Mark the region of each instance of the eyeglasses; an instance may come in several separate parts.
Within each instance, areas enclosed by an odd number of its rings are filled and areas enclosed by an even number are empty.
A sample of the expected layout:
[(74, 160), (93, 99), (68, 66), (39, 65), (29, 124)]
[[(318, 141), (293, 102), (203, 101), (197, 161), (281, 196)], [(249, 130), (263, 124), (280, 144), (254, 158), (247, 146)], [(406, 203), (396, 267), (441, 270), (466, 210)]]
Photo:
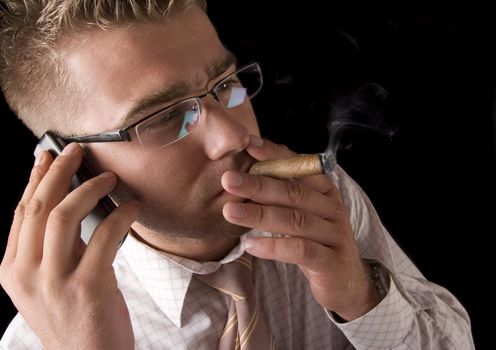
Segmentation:
[(185, 99), (145, 117), (132, 125), (122, 129), (92, 135), (63, 138), (68, 142), (90, 143), (95, 142), (120, 142), (132, 140), (131, 134), (135, 134), (141, 145), (147, 148), (158, 148), (167, 146), (189, 135), (199, 125), (201, 113), (201, 99), (207, 95), (211, 96), (227, 109), (235, 108), (244, 104), (261, 90), (263, 83), (262, 72), (257, 62), (242, 67), (219, 82), (209, 91), (202, 95)]

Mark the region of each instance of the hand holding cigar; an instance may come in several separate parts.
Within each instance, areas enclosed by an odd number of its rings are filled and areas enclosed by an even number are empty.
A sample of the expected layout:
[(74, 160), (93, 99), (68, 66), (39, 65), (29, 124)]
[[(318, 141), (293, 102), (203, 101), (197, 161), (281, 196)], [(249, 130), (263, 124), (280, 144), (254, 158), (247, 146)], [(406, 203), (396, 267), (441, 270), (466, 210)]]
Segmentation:
[(323, 153), (299, 155), (288, 159), (273, 160), (257, 162), (252, 165), (249, 171), (249, 174), (267, 176), (284, 179), (294, 178), (307, 176), (327, 174), (331, 172), (335, 167), (336, 163), (336, 158), (334, 153), (330, 152)]

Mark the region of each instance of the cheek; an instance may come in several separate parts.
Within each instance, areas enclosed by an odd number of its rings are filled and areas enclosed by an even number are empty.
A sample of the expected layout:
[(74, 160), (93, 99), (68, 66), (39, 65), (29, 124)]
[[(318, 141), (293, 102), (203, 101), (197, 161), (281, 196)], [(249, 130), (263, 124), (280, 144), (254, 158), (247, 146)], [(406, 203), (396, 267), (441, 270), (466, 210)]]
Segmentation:
[[(147, 161), (148, 154), (138, 145), (131, 143), (95, 143), (88, 146), (88, 150), (87, 155), (89, 164), (96, 173), (100, 173), (104, 171), (110, 171), (116, 174), (119, 179), (119, 187), (124, 187), (133, 190), (141, 187), (143, 183), (146, 183)], [(149, 171), (153, 173), (155, 170), (153, 166)]]
[(106, 170), (114, 172), (119, 177), (119, 184), (116, 192), (123, 200), (136, 197), (147, 202), (168, 201), (179, 198), (187, 198), (199, 172), (200, 162), (192, 157), (185, 157), (185, 154), (196, 154), (187, 150), (184, 144), (172, 145), (163, 149), (153, 150), (145, 149), (135, 145), (109, 145), (101, 149), (95, 147), (93, 159), (95, 167), (101, 172)]

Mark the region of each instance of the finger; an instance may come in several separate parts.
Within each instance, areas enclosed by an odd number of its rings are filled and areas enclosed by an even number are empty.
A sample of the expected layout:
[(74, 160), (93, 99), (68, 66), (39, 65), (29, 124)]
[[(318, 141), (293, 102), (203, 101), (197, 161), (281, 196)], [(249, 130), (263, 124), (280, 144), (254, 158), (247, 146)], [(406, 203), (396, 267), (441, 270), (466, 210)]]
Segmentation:
[(330, 222), (311, 214), (297, 209), (291, 208), (269, 206), (247, 203), (241, 203), (227, 202), (223, 208), (223, 214), (227, 221), (237, 225), (254, 228), (261, 231), (306, 238), (327, 246), (331, 246), (338, 243), (338, 237), (332, 234), (333, 230), (333, 226)]
[(271, 160), (280, 159), (287, 159), (296, 156), (297, 154), (289, 149), (287, 146), (274, 143), (268, 139), (264, 139), (254, 135), (250, 135), (250, 142), (246, 150), (252, 157), (259, 161)]
[(85, 274), (93, 274), (97, 271), (101, 271), (112, 267), (120, 242), (130, 229), (131, 225), (138, 217), (140, 210), (140, 205), (136, 200), (131, 201), (121, 205), (117, 208), (98, 226), (90, 240), (81, 261), (79, 268)]
[(10, 261), (14, 259), (16, 255), (19, 235), (24, 216), (25, 208), (42, 179), (46, 173), (50, 164), (53, 159), (49, 152), (43, 151), (36, 157), (35, 167), (34, 165), (30, 175), (29, 181), (21, 198), (15, 210), (13, 222), (10, 231), (3, 261)]
[(67, 270), (71, 270), (78, 259), (78, 254), (76, 254), (80, 247), (80, 228), (81, 222), (97, 205), (99, 200), (109, 193), (113, 189), (117, 183), (117, 177), (112, 172), (106, 172), (87, 181), (67, 195), (63, 201), (53, 209), (49, 216), (45, 236), (44, 245), (43, 264), (47, 266), (48, 270), (62, 273)]
[(51, 210), (65, 197), (69, 190), (72, 176), (75, 174), (81, 162), (82, 156), (82, 149), (76, 144), (70, 144), (64, 150), (53, 162), (38, 186), (35, 191), (32, 197), (27, 204), (24, 213), (24, 218), (21, 229), (19, 240), (17, 256), (27, 263), (40, 260), (43, 253), (43, 243), (46, 227), (46, 223)]
[(330, 248), (324, 246), (307, 239), (293, 237), (285, 238), (272, 238), (264, 237), (262, 238), (249, 238), (244, 241), (245, 248), (248, 253), (259, 258), (272, 260), (286, 263), (295, 264), (309, 269), (318, 271), (324, 268), (328, 270), (335, 252)]
[[(261, 139), (254, 135), (250, 135), (250, 142), (246, 150), (252, 157), (259, 161), (282, 159), (288, 159), (297, 156), (298, 154), (292, 151), (286, 146), (274, 143), (266, 139)], [(322, 193), (328, 192), (329, 186), (333, 184), (327, 176), (319, 175), (311, 176), (298, 178), (298, 181)]]
[(278, 179), (262, 176), (255, 176), (235, 171), (227, 171), (222, 176), (221, 181), (223, 188), (227, 191), (239, 197), (250, 199), (255, 202), (267, 205), (272, 205), (290, 207), (302, 210), (316, 215), (325, 219), (332, 218), (333, 211), (340, 210), (340, 205), (332, 205), (333, 203), (328, 197), (299, 182)]

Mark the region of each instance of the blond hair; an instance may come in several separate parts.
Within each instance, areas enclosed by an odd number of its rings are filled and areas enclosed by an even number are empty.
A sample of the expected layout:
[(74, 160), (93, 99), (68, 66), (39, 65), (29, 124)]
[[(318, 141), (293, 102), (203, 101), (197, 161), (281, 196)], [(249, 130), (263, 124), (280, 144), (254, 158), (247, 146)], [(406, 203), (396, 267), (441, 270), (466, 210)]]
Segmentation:
[(39, 137), (47, 130), (57, 131), (63, 134), (73, 134), (78, 132), (73, 123), (84, 104), (84, 99), (79, 97), (81, 94), (86, 97), (88, 92), (68, 75), (60, 59), (60, 43), (78, 31), (124, 25), (131, 23), (162, 22), (196, 4), (205, 10), (206, 6), (205, 0), (89, 0), (1, 0), (0, 61), (0, 82), (2, 91), (9, 106), (32, 132)]

